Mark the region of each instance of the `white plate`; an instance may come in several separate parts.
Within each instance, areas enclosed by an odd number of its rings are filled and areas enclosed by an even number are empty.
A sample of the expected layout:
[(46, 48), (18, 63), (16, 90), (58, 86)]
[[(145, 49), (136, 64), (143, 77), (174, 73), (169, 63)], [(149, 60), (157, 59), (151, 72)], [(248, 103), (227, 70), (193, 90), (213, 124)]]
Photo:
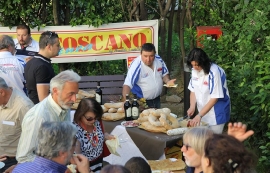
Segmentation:
[(4, 167), (5, 165), (5, 163), (4, 162), (0, 162), (0, 169)]
[(172, 86), (167, 86), (167, 84), (162, 85), (168, 88), (175, 87), (179, 86), (177, 85), (179, 84), (176, 84)]
[(125, 121), (121, 122), (121, 125), (128, 128), (132, 127), (136, 127), (140, 125), (139, 123), (135, 123), (132, 121)]

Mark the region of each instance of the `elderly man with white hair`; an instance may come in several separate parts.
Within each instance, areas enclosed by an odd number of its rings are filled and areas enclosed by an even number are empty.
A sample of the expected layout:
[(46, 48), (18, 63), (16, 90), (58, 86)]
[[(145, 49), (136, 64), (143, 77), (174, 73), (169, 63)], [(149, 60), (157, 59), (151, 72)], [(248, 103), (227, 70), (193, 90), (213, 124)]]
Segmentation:
[[(50, 80), (50, 88), (51, 94), (27, 112), (23, 120), (22, 125), (22, 132), (17, 150), (16, 158), (18, 163), (29, 162), (34, 160), (35, 156), (34, 152), (37, 145), (37, 137), (40, 127), (43, 122), (51, 122), (70, 121), (70, 107), (74, 104), (76, 99), (76, 95), (78, 92), (78, 82), (80, 81), (81, 77), (76, 73), (71, 70), (67, 70), (60, 73)], [(10, 168), (5, 172), (9, 172), (14, 168)]]
[(78, 83), (81, 79), (78, 74), (70, 70), (66, 70), (58, 74), (58, 75), (51, 79), (50, 84), (50, 88), (51, 94), (42, 101), (36, 105), (31, 109), (26, 114), (22, 124), (22, 134), (20, 139), (17, 153), (16, 157), (19, 163), (30, 161), (34, 161), (33, 160), (35, 156), (33, 152), (36, 146), (37, 133), (38, 133), (40, 126), (43, 122), (50, 121), (70, 121), (70, 110), (71, 106), (75, 103), (76, 97), (77, 92), (78, 94)]
[(31, 173), (41, 172), (60, 173), (65, 173), (67, 170), (67, 164), (71, 161), (78, 166), (76, 167), (80, 173), (90, 173), (88, 160), (84, 155), (80, 155), (72, 156), (75, 149), (76, 141), (75, 135), (77, 131), (76, 127), (70, 122), (64, 121), (66, 122), (45, 122), (42, 124), (38, 133), (37, 144), (36, 157), (33, 162), (28, 162), (20, 164), (13, 169), (13, 173), (20, 173), (24, 172)]

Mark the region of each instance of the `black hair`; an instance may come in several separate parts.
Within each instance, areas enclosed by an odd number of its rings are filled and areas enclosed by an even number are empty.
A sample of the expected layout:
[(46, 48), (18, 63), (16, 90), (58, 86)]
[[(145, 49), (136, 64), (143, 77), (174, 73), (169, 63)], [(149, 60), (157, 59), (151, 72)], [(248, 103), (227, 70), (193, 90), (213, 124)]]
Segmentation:
[(189, 54), (187, 60), (187, 64), (189, 68), (192, 68), (192, 66), (191, 62), (194, 61), (198, 63), (198, 67), (199, 66), (203, 69), (206, 74), (209, 74), (210, 70), (210, 69), (212, 62), (207, 55), (202, 49), (198, 48), (194, 48)]

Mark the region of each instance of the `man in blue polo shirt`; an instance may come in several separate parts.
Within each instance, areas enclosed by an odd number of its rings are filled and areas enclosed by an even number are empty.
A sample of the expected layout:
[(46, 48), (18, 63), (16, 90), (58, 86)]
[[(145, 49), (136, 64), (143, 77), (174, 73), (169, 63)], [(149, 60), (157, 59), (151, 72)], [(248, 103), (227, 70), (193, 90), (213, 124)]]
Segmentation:
[(174, 85), (175, 79), (170, 80), (169, 73), (168, 69), (167, 69), (166, 65), (159, 55), (156, 54), (155, 46), (151, 43), (145, 43), (142, 47), (141, 51), (141, 55), (136, 58), (131, 64), (129, 68), (127, 76), (124, 83), (122, 94), (125, 101), (126, 96), (130, 91), (134, 94), (139, 98), (145, 98), (148, 106), (155, 108), (160, 108), (160, 95), (162, 91), (163, 82), (168, 85)]

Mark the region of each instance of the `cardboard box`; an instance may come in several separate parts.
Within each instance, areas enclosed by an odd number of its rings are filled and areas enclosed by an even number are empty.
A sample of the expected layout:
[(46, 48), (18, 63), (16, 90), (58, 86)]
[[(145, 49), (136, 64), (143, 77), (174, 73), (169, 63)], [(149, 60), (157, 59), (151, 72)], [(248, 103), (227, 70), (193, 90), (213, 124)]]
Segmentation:
[(181, 153), (182, 140), (179, 140), (174, 146), (170, 147), (166, 147), (165, 149), (165, 153), (166, 159), (171, 158), (181, 159), (182, 161), (182, 151)]

